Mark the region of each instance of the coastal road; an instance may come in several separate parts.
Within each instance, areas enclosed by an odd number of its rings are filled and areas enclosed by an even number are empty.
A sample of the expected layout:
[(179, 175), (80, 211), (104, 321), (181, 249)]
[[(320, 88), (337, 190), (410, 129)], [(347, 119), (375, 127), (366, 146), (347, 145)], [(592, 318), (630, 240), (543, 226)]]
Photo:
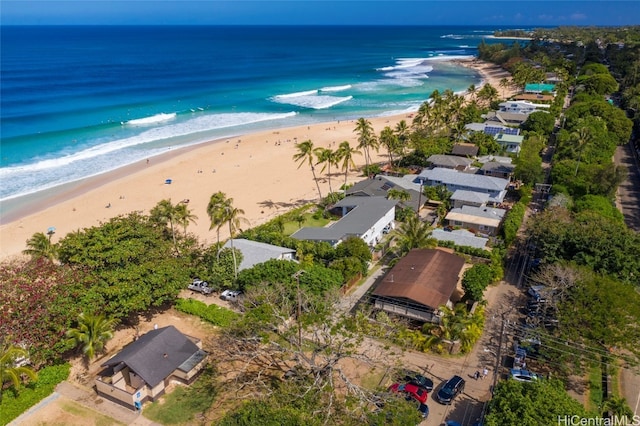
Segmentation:
[(614, 155), (614, 160), (615, 164), (626, 168), (628, 174), (626, 179), (620, 185), (617, 192), (617, 203), (618, 207), (622, 212), (625, 218), (625, 222), (629, 228), (640, 233), (640, 171), (638, 165), (638, 159), (634, 153), (632, 142), (618, 147)]

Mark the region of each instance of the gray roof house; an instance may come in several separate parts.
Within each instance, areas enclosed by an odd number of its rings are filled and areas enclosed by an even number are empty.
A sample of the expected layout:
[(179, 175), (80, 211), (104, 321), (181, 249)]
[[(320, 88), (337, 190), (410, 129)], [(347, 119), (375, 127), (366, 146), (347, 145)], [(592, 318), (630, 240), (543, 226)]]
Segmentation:
[(496, 236), (507, 210), (488, 207), (461, 206), (463, 207), (451, 209), (445, 218), (449, 226), (462, 227), (478, 233), (490, 236)]
[(334, 205), (333, 211), (340, 211), (341, 219), (325, 227), (303, 227), (290, 236), (298, 240), (327, 241), (334, 247), (344, 240), (352, 236), (359, 237), (370, 246), (375, 246), (385, 233), (392, 229), (395, 216), (395, 206), (398, 200), (389, 200), (384, 197), (374, 196), (369, 197), (363, 196), (349, 196)]
[(422, 180), (426, 186), (435, 186), (444, 185), (449, 191), (454, 192), (459, 189), (489, 194), (489, 198), (488, 202), (492, 204), (499, 204), (503, 202), (510, 180), (476, 174), (463, 173), (453, 170), (441, 168), (435, 168), (433, 169), (423, 170), (417, 177)]
[(416, 211), (422, 197), (420, 197), (420, 184), (412, 181), (416, 179), (414, 175), (408, 175), (405, 177), (398, 177), (381, 175), (377, 175), (374, 179), (366, 179), (356, 183), (346, 191), (347, 196), (370, 196), (388, 197), (388, 191), (392, 189), (407, 191), (412, 199), (405, 201), (398, 201), (398, 205), (404, 207), (409, 207)]
[[(242, 254), (243, 258), (238, 268), (238, 271), (251, 268), (256, 265), (272, 259), (287, 260), (295, 260), (296, 250), (264, 243), (243, 239), (233, 239), (233, 247), (239, 250)], [(224, 244), (223, 248), (231, 248), (231, 239)]]
[(431, 167), (439, 167), (453, 169), (462, 171), (466, 170), (470, 167), (473, 162), (473, 160), (465, 157), (453, 155), (443, 155), (435, 154), (426, 159), (430, 163)]
[(453, 202), (453, 208), (463, 207), (461, 206), (465, 205), (474, 206), (478, 207), (486, 205), (489, 200), (489, 194), (475, 191), (463, 190), (456, 190), (449, 199)]
[(488, 238), (478, 237), (473, 233), (464, 229), (460, 229), (448, 231), (439, 228), (433, 230), (431, 236), (439, 241), (450, 241), (459, 246), (467, 246), (481, 249), (485, 249), (488, 242)]
[(480, 173), (486, 176), (492, 176), (500, 178), (510, 179), (515, 169), (515, 165), (499, 162), (494, 161), (490, 161), (483, 164), (483, 165), (480, 169)]
[(528, 119), (528, 114), (495, 111), (491, 111), (481, 117), (486, 119), (486, 123), (490, 125), (497, 124), (505, 125), (518, 126), (524, 123)]
[(164, 394), (166, 386), (174, 379), (188, 384), (192, 382), (205, 365), (207, 353), (203, 351), (200, 340), (184, 335), (173, 326), (151, 330), (123, 348), (118, 354), (102, 364), (105, 368), (98, 376), (95, 381), (97, 394), (132, 409), (140, 409), (142, 404), (148, 400), (153, 401)]

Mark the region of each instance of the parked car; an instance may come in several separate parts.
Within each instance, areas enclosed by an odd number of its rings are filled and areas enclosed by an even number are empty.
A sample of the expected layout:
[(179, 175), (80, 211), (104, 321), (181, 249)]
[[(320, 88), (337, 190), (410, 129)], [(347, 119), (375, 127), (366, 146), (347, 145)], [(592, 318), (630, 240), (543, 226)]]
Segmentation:
[(456, 396), (464, 391), (465, 384), (465, 380), (459, 376), (455, 375), (444, 383), (436, 395), (436, 400), (441, 403), (446, 405), (451, 404)]
[(542, 292), (546, 289), (544, 285), (533, 285), (528, 289), (527, 293), (531, 298), (532, 296), (533, 300), (539, 301), (543, 300)]
[(428, 392), (432, 392), (434, 385), (432, 380), (422, 375), (418, 374), (417, 374), (412, 377), (411, 376), (407, 376), (407, 382), (415, 385), (420, 387), (424, 389)]
[(427, 391), (415, 385), (410, 383), (404, 384), (395, 383), (389, 387), (389, 391), (399, 393), (401, 392), (406, 394), (408, 398), (412, 398), (419, 402), (423, 404), (427, 401), (428, 395)]
[(429, 407), (425, 404), (419, 403), (418, 407), (418, 411), (419, 411), (423, 419), (425, 419), (428, 417), (429, 413)]
[(517, 381), (526, 382), (532, 382), (536, 380), (538, 380), (539, 376), (538, 375), (527, 370), (521, 369), (517, 369), (513, 368), (515, 369), (511, 369), (510, 373), (511, 377), (512, 378)]
[(237, 290), (225, 290), (221, 293), (220, 297), (222, 300), (231, 301), (237, 301), (239, 296), (242, 294), (241, 291)]
[(214, 289), (213, 288), (209, 286), (208, 282), (202, 280), (197, 278), (196, 278), (194, 279), (193, 279), (192, 283), (188, 285), (188, 289), (192, 290), (193, 291), (199, 292), (205, 295), (209, 295), (213, 293)]

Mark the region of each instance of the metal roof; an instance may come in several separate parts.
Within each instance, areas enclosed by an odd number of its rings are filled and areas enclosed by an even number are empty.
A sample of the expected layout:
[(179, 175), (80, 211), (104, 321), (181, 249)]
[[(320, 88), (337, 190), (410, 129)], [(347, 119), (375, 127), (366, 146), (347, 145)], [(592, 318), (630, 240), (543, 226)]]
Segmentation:
[(508, 187), (509, 181), (505, 179), (482, 175), (459, 172), (451, 169), (441, 168), (435, 168), (424, 170), (418, 175), (421, 179), (434, 182), (438, 181), (445, 185), (450, 185), (471, 190), (477, 189), (481, 192), (494, 191), (503, 191)]
[[(233, 239), (233, 246), (241, 252), (243, 258), (237, 270), (249, 269), (257, 264), (263, 263), (271, 259), (278, 259), (284, 254), (296, 253), (297, 250), (244, 239)], [(223, 248), (231, 248), (231, 241), (229, 240), (224, 244)]]
[(462, 167), (466, 168), (472, 164), (473, 160), (465, 157), (458, 156), (452, 155), (448, 155), (434, 154), (427, 158), (427, 161), (436, 167), (441, 166), (451, 168)]
[(312, 240), (327, 241), (334, 244), (350, 236), (361, 236), (374, 226), (376, 222), (386, 215), (390, 210), (395, 209), (398, 200), (389, 200), (384, 197), (372, 196), (373, 197), (353, 196), (349, 196), (334, 205), (334, 207), (352, 209), (338, 221), (326, 227), (306, 227), (302, 228), (290, 236), (300, 240)]
[(484, 204), (490, 199), (489, 194), (475, 191), (461, 190), (455, 190), (450, 198), (452, 200), (466, 201), (475, 203)]
[(407, 201), (399, 201), (398, 204), (402, 206), (409, 207), (416, 210), (420, 199), (420, 184), (412, 181), (417, 177), (414, 175), (407, 175), (403, 177), (398, 177), (382, 175), (378, 175), (373, 179), (366, 179), (356, 183), (346, 191), (348, 196), (376, 196), (386, 198), (390, 189), (403, 190), (407, 191), (412, 198)]
[(462, 229), (450, 231), (446, 231), (442, 229), (436, 229), (432, 231), (432, 237), (440, 241), (450, 241), (459, 246), (468, 246), (481, 249), (485, 249), (486, 245), (489, 240), (486, 238), (475, 236), (472, 232)]
[(507, 210), (502, 209), (487, 207), (461, 206), (463, 207), (451, 209), (444, 219), (451, 221), (455, 221), (472, 224), (488, 226), (495, 228), (498, 228)]

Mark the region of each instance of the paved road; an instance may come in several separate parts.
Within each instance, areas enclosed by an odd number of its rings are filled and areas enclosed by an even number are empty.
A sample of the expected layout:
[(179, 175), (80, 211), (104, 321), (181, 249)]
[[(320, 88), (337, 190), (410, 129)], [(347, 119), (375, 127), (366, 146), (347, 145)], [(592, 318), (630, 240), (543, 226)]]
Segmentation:
[(619, 186), (617, 194), (617, 203), (619, 208), (625, 217), (625, 222), (629, 228), (640, 233), (640, 171), (637, 158), (634, 154), (631, 143), (617, 147), (614, 157), (615, 164), (625, 167), (628, 173), (626, 180)]
[[(640, 232), (640, 169), (638, 159), (633, 149), (632, 142), (618, 147), (615, 153), (614, 158), (615, 163), (626, 168), (628, 173), (626, 180), (619, 186), (617, 194), (617, 205), (624, 215), (627, 226), (637, 232)], [(620, 378), (622, 394), (635, 414), (640, 416), (640, 375), (637, 371), (630, 369), (622, 369)]]

